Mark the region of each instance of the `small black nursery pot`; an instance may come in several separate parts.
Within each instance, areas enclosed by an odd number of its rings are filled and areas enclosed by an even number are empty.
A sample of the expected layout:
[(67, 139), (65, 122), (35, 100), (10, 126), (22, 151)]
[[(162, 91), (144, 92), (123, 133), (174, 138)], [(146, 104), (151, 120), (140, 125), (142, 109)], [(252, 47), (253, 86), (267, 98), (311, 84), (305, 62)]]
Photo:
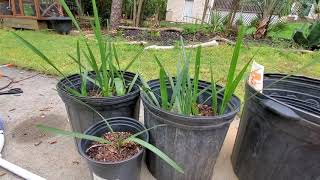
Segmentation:
[[(83, 139), (79, 141), (78, 148), (81, 155), (87, 162), (88, 166), (92, 173), (93, 179), (104, 179), (113, 180), (117, 179), (124, 180), (139, 180), (140, 178), (141, 165), (145, 149), (143, 148), (136, 154), (130, 158), (122, 161), (114, 162), (105, 162), (97, 161), (92, 159), (86, 154), (86, 150), (92, 145), (92, 141)], [(143, 131), (145, 128), (142, 123), (136, 120), (131, 118), (122, 117), (113, 118), (107, 119), (114, 132), (129, 132), (133, 134)], [(101, 121), (88, 128), (85, 132), (86, 135), (90, 135), (100, 137), (104, 134), (110, 131), (105, 121)], [(147, 132), (137, 136), (141, 139), (148, 142), (149, 136)]]

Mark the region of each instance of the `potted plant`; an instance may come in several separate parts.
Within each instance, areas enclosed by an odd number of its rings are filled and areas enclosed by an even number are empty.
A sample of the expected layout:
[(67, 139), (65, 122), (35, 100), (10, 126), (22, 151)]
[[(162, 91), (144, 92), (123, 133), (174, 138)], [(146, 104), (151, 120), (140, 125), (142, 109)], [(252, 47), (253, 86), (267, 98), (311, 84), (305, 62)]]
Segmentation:
[(144, 89), (141, 96), (144, 106), (144, 121), (147, 128), (163, 124), (168, 124), (168, 126), (150, 131), (150, 143), (169, 155), (179, 164), (184, 164), (185, 174), (179, 174), (172, 170), (157, 157), (152, 154), (147, 152), (147, 166), (156, 179), (181, 179), (185, 180), (202, 179), (211, 179), (215, 163), (230, 124), (240, 109), (240, 100), (233, 94), (237, 86), (242, 79), (251, 61), (247, 62), (240, 72), (236, 75), (236, 69), (243, 36), (245, 29), (241, 28), (234, 51), (229, 70), (225, 87), (218, 86), (213, 79), (213, 69), (210, 62), (211, 76), (211, 83), (199, 80), (201, 60), (201, 47), (197, 48), (195, 63), (194, 75), (193, 80), (190, 76), (190, 71), (191, 51), (188, 55), (182, 43), (182, 60), (178, 59), (177, 74), (174, 78), (165, 70), (159, 59), (155, 57), (156, 61), (160, 68), (159, 79), (143, 83)]
[(42, 125), (37, 125), (41, 130), (67, 136), (81, 139), (78, 145), (79, 152), (83, 158), (87, 161), (88, 166), (92, 173), (93, 179), (111, 179), (132, 180), (136, 180), (140, 179), (141, 162), (143, 158), (143, 154), (146, 148), (154, 153), (179, 173), (184, 173), (183, 169), (174, 161), (161, 151), (152, 145), (148, 143), (149, 138), (148, 131), (155, 128), (159, 128), (166, 125), (160, 125), (147, 129), (146, 129), (142, 123), (131, 118), (123, 117), (118, 117), (106, 119), (98, 112), (92, 108), (102, 120), (93, 125), (84, 132), (86, 133), (81, 133), (66, 131)]
[[(94, 22), (92, 26), (99, 49), (99, 58), (96, 58), (93, 50), (89, 44), (93, 41), (86, 39), (78, 23), (66, 4), (64, 0), (59, 1), (69, 16), (72, 20), (74, 25), (80, 32), (80, 36), (76, 46), (76, 55), (67, 54), (78, 66), (79, 72), (68, 77), (55, 65), (53, 60), (51, 60), (44, 54), (34, 46), (16, 33), (12, 33), (59, 73), (64, 78), (57, 83), (57, 91), (65, 104), (69, 119), (73, 130), (81, 133), (100, 120), (100, 118), (89, 106), (103, 115), (104, 118), (119, 117), (129, 117), (138, 119), (139, 115), (139, 103), (140, 89), (137, 84), (139, 78), (137, 74), (130, 73), (128, 70), (141, 53), (140, 51), (130, 62), (125, 68), (121, 69), (116, 47), (112, 43), (104, 40), (101, 31), (99, 19), (95, 0), (92, 1), (94, 16)], [(82, 50), (81, 45), (85, 45)]]

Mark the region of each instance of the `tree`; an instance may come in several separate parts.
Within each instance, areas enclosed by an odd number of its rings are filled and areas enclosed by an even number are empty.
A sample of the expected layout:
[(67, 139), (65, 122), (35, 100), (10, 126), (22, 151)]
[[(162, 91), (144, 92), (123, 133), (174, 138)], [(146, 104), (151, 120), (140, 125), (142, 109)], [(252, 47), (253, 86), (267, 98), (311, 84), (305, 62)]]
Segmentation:
[(201, 22), (202, 25), (204, 23), (207, 12), (209, 9), (209, 4), (210, 0), (205, 0), (203, 12)]
[(142, 18), (143, 10), (144, 0), (134, 0), (133, 9), (133, 25), (137, 27), (141, 25), (142, 23)]
[(249, 0), (248, 3), (256, 6), (259, 10), (259, 15), (260, 19), (259, 20), (257, 29), (254, 35), (254, 38), (257, 39), (265, 38), (266, 37), (268, 28), (271, 22), (273, 17), (276, 13), (278, 15), (282, 14), (283, 10), (284, 12), (288, 6), (288, 4), (291, 4), (291, 0)]
[(235, 16), (239, 8), (240, 4), (240, 0), (232, 0), (231, 6), (231, 10), (227, 17), (226, 23), (227, 21), (226, 27), (227, 29), (231, 29), (233, 22), (235, 18)]
[(110, 25), (112, 30), (113, 30), (117, 29), (120, 24), (121, 19), (122, 15), (122, 8), (123, 0), (112, 0), (111, 10), (110, 19)]
[(161, 10), (166, 8), (166, 0), (156, 0), (155, 4), (156, 6), (155, 11), (155, 15), (156, 25), (159, 26), (160, 24), (161, 17), (160, 13), (161, 15)]

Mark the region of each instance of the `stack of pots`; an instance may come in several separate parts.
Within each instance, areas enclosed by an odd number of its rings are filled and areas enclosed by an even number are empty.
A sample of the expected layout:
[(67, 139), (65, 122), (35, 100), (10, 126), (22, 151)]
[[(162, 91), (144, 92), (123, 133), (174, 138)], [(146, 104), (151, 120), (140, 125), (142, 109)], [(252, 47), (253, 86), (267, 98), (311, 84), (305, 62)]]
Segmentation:
[(288, 76), (280, 74), (266, 74), (264, 80), (264, 86), (263, 93), (259, 93), (247, 84), (246, 88), (245, 103), (236, 140), (234, 149), (231, 157), (234, 170), (240, 180), (282, 180), (286, 179), (295, 180), (320, 180), (320, 113), (320, 80), (313, 79), (299, 76)]
[[(146, 130), (143, 124), (137, 120), (139, 118), (140, 102), (140, 90), (139, 86), (140, 80), (138, 79), (130, 92), (123, 96), (101, 97), (81, 97), (75, 96), (68, 91), (68, 88), (74, 88), (80, 91), (81, 79), (79, 74), (75, 74), (63, 79), (58, 82), (57, 87), (58, 93), (65, 105), (70, 123), (73, 131), (99, 137), (110, 131), (105, 121), (108, 121), (109, 124), (115, 132), (129, 132), (133, 134)], [(138, 180), (140, 176), (141, 165), (142, 159), (145, 149), (140, 150), (137, 154), (128, 159), (117, 162), (107, 162), (95, 161), (87, 155), (86, 151), (91, 144), (92, 146), (92, 141), (81, 139), (81, 140), (74, 138), (79, 152), (87, 162), (93, 179), (123, 179)], [(124, 78), (127, 83), (131, 82), (135, 76), (135, 73), (125, 72), (124, 74)], [(148, 133), (143, 133), (137, 137), (147, 142), (150, 139)], [(94, 89), (99, 89), (91, 82), (87, 80), (87, 91)], [(92, 79), (96, 78), (94, 72), (90, 72), (89, 75)], [(105, 119), (103, 121), (100, 115)]]

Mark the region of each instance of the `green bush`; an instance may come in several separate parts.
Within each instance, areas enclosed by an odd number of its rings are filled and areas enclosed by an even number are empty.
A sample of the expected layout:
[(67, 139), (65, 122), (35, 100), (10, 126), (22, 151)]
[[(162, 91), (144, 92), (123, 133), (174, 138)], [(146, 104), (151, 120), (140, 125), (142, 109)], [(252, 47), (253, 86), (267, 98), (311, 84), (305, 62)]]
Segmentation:
[(293, 36), (293, 38), (294, 42), (306, 48), (307, 49), (315, 50), (316, 49), (320, 49), (320, 21), (317, 21), (310, 25), (309, 29), (307, 31), (297, 30), (296, 31)]
[(188, 24), (190, 25), (185, 25), (183, 28), (183, 34), (186, 35), (193, 34), (197, 32), (199, 28), (198, 26), (200, 25), (196, 24)]
[(224, 31), (225, 29), (225, 25), (227, 21), (227, 18), (221, 15), (221, 13), (217, 11), (213, 11), (211, 14), (211, 15), (210, 23), (211, 31), (215, 32), (220, 31)]
[(243, 16), (242, 15), (237, 19), (235, 24), (238, 26), (239, 26), (243, 25), (244, 21), (243, 20)]
[(255, 27), (256, 28), (258, 26), (259, 20), (260, 19), (257, 15), (250, 23), (250, 27)]

